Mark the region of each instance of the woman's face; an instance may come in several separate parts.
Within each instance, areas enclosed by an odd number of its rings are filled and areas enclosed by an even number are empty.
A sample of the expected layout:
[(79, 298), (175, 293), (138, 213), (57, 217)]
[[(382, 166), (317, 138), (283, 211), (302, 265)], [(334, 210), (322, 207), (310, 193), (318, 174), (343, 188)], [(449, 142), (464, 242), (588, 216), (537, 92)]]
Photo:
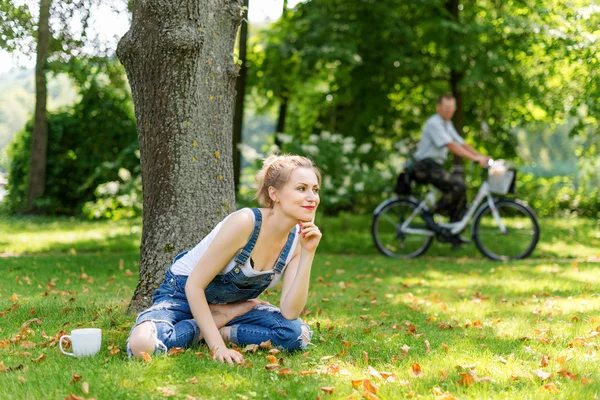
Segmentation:
[(314, 171), (310, 168), (297, 168), (291, 173), (287, 182), (276, 194), (278, 203), (287, 214), (300, 221), (312, 221), (317, 208), (320, 202), (319, 193), (319, 186), (317, 177)]

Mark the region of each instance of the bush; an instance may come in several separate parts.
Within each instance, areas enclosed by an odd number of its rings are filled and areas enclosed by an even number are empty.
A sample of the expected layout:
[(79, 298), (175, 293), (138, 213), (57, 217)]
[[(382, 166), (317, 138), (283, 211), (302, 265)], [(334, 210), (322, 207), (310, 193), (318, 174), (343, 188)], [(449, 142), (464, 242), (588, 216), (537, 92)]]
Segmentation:
[[(371, 144), (364, 144), (357, 147), (353, 138), (324, 131), (318, 135), (314, 134), (309, 137), (308, 143), (302, 143), (285, 134), (278, 135), (282, 148), (271, 145), (263, 150), (268, 154), (275, 152), (303, 155), (313, 160), (322, 172), (323, 180), (321, 187), (321, 206), (327, 214), (335, 214), (344, 210), (356, 212), (370, 213), (380, 201), (392, 195), (393, 184), (401, 159), (389, 154), (385, 162), (376, 162), (371, 166), (361, 160), (371, 151)], [(257, 160), (266, 156), (255, 151), (247, 146), (242, 146), (242, 156), (253, 165), (243, 173), (238, 199), (241, 205), (250, 204), (254, 195), (253, 180), (254, 176), (261, 163)]]
[[(80, 213), (85, 202), (93, 200), (96, 188), (99, 184), (116, 179), (120, 167), (132, 171), (139, 167), (139, 161), (135, 154), (137, 150), (137, 136), (131, 99), (126, 90), (112, 87), (92, 80), (87, 88), (82, 90), (82, 98), (79, 103), (58, 112), (48, 114), (48, 143), (45, 193), (34, 204), (37, 211), (46, 214), (59, 214), (74, 215)], [(18, 133), (8, 148), (9, 172), (7, 189), (9, 193), (5, 200), (5, 208), (12, 213), (22, 211), (26, 204), (27, 179), (31, 152), (31, 138), (34, 124), (30, 120), (22, 131)]]

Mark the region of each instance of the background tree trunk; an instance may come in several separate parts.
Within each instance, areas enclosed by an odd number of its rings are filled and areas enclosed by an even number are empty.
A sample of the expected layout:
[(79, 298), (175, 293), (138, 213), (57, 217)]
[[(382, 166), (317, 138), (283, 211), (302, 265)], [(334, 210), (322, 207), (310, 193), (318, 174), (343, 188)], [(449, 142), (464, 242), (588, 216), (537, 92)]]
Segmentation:
[(43, 195), (45, 188), (46, 167), (48, 138), (47, 111), (47, 83), (45, 74), (46, 70), (50, 36), (49, 23), (51, 0), (41, 0), (40, 3), (35, 74), (35, 83), (36, 99), (32, 140), (30, 165), (28, 175), (27, 200), (26, 211), (32, 211), (34, 207), (33, 202), (38, 198)]
[[(452, 93), (456, 100), (456, 111), (453, 118), (453, 123), (459, 135), (463, 138), (464, 118), (464, 106), (462, 92), (460, 91), (459, 84), (463, 77), (463, 73), (456, 70), (456, 67), (452, 67), (450, 75), (450, 85)], [(465, 175), (464, 170), (464, 158), (453, 154), (452, 161), (453, 159), (452, 174), (459, 177), (464, 180)], [(447, 0), (446, 5), (447, 9), (450, 13), (453, 19), (458, 23), (460, 22), (459, 13), (459, 0)], [(455, 54), (457, 60), (460, 60), (460, 54)]]
[(196, 245), (221, 219), (235, 209), (232, 160), (232, 121), (237, 71), (232, 58), (237, 30), (242, 18), (242, 0), (148, 0), (133, 2), (131, 27), (119, 42), (117, 53), (127, 72), (133, 95), (140, 147), (143, 185), (143, 227), (140, 260), (140, 278), (129, 308), (130, 311), (137, 311), (149, 305), (153, 291), (162, 280), (175, 255)]
[(240, 66), (239, 75), (236, 81), (236, 97), (234, 118), (233, 127), (233, 160), (234, 176), (235, 194), (238, 190), (241, 171), (241, 153), (237, 146), (242, 142), (245, 91), (247, 78), (247, 68), (246, 64), (247, 58), (248, 15), (249, 0), (244, 0), (244, 8), (243, 19), (241, 24), (239, 42), (239, 54)]

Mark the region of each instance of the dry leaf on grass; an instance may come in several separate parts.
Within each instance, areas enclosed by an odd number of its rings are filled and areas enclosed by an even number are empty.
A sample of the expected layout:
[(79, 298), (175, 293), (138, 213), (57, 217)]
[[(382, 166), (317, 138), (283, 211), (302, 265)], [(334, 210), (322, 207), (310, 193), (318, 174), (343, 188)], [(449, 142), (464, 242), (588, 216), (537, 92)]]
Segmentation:
[(467, 387), (471, 386), (473, 383), (473, 376), (469, 373), (460, 373), (461, 377), (461, 378), (458, 382), (459, 385)]
[(559, 393), (559, 391), (555, 385), (554, 383), (546, 383), (543, 387), (543, 389), (551, 393)]
[(198, 377), (193, 376), (195, 377), (190, 378), (190, 383), (195, 384), (197, 384), (199, 382), (197, 378)]
[(87, 382), (83, 382), (82, 385), (82, 392), (87, 395), (88, 393), (89, 395), (89, 383)]
[(332, 394), (334, 391), (334, 387), (332, 386), (330, 387), (321, 387), (320, 390), (329, 394)]
[(145, 352), (142, 352), (140, 353), (143, 359), (146, 363), (150, 363), (152, 362), (152, 358), (149, 354)]
[(536, 370), (534, 372), (537, 377), (542, 380), (546, 380), (551, 378), (553, 374), (549, 372), (546, 372), (542, 370)]
[(168, 356), (171, 356), (179, 354), (184, 352), (184, 349), (181, 347), (172, 347), (168, 352)]
[(31, 360), (32, 362), (36, 363), (41, 362), (45, 360), (46, 356), (45, 354), (41, 354), (40, 356), (36, 358)]
[(416, 376), (421, 376), (423, 373), (421, 368), (419, 364), (417, 363), (413, 363), (411, 367), (411, 372)]

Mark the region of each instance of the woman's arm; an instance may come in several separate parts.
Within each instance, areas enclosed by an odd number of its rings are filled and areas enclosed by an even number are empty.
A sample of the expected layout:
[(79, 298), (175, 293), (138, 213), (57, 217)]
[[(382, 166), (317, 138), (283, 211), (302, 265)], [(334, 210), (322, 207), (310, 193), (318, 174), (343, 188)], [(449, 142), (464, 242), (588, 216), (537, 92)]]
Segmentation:
[(240, 362), (244, 359), (240, 354), (232, 350), (228, 350), (215, 323), (208, 305), (204, 291), (208, 285), (233, 257), (237, 251), (245, 245), (252, 231), (253, 225), (252, 217), (247, 213), (236, 213), (228, 218), (190, 274), (185, 287), (186, 296), (194, 318), (209, 348), (213, 352), (216, 359), (232, 363), (232, 361)]
[(289, 320), (295, 319), (299, 317), (306, 304), (308, 293), (311, 269), (316, 249), (322, 236), (319, 230), (313, 222), (303, 222), (301, 228), (299, 242), (301, 246), (297, 246), (294, 256), (288, 265), (284, 275), (280, 307), (283, 317)]

